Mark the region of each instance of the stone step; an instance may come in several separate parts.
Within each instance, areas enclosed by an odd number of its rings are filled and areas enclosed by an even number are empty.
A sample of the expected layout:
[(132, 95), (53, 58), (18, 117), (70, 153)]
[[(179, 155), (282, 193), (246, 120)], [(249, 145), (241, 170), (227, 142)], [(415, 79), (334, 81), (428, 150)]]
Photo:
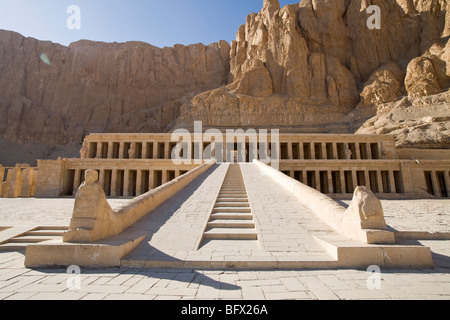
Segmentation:
[(42, 230), (62, 230), (66, 231), (70, 229), (68, 226), (41, 226), (37, 228), (36, 227), (35, 231)]
[(207, 227), (210, 228), (254, 228), (255, 225), (253, 220), (245, 220), (219, 219), (215, 219), (208, 222)]
[(249, 207), (249, 203), (247, 202), (242, 201), (240, 202), (233, 202), (221, 201), (217, 201), (215, 205), (215, 207)]
[(8, 241), (8, 243), (37, 243), (50, 240), (58, 239), (62, 238), (59, 236), (23, 236), (19, 237), (13, 238)]
[(241, 202), (246, 200), (248, 199), (246, 197), (245, 200), (243, 199), (245, 198), (238, 198), (228, 197), (230, 198), (224, 197), (218, 197), (216, 203), (221, 202)]
[(245, 197), (246, 199), (247, 195), (246, 193), (238, 192), (220, 192), (218, 196), (219, 197), (225, 196), (232, 197)]
[(221, 219), (230, 220), (253, 220), (253, 218), (252, 214), (248, 213), (225, 212), (222, 212), (218, 213), (213, 213), (211, 216), (211, 220), (223, 220)]
[(223, 239), (244, 240), (257, 240), (257, 234), (254, 229), (232, 228), (213, 228), (208, 230), (204, 234), (204, 239)]
[(46, 236), (63, 236), (64, 232), (68, 230), (59, 230), (55, 229), (51, 230), (45, 229), (41, 229), (43, 230), (37, 230), (31, 231), (26, 233), (25, 236), (41, 236), (39, 237)]
[(0, 252), (5, 251), (25, 251), (28, 245), (31, 245), (36, 243), (34, 242), (25, 242), (21, 243), (8, 243), (0, 245)]
[(213, 212), (214, 213), (224, 212), (243, 213), (251, 213), (251, 209), (248, 207), (242, 207), (237, 206), (233, 207), (214, 207)]

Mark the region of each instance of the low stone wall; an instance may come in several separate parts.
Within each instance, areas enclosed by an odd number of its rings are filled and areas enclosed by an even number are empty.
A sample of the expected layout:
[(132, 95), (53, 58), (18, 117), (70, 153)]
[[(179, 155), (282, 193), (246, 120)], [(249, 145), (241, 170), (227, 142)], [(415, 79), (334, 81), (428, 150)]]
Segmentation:
[(86, 177), (85, 181), (79, 189), (76, 196), (73, 216), (71, 221), (70, 230), (64, 234), (64, 242), (84, 243), (88, 243), (107, 238), (120, 233), (133, 224), (174, 195), (215, 164), (215, 160), (212, 160), (159, 187), (131, 200), (116, 211), (112, 210), (107, 201), (105, 193), (98, 183), (98, 173), (94, 170), (90, 170), (86, 171)]
[(37, 169), (33, 167), (31, 167), (27, 164), (18, 164), (14, 167), (2, 167), (0, 164), (0, 197), (10, 198), (27, 197), (31, 197), (35, 196)]
[(270, 167), (255, 159), (253, 163), (259, 167), (262, 173), (269, 176), (289, 192), (296, 196), (304, 206), (308, 208), (324, 222), (338, 232), (345, 236), (355, 240), (367, 243), (395, 243), (394, 233), (386, 231), (386, 225), (380, 201), (369, 190), (364, 187), (357, 187), (354, 193), (352, 202), (347, 210), (335, 201), (324, 194), (293, 179), (277, 170)]

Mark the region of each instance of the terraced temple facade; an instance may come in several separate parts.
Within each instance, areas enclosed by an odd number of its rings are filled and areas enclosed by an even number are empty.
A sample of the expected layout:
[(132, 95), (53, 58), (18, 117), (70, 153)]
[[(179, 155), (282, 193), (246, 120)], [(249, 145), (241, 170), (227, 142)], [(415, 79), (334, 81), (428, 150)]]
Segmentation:
[[(367, 186), (379, 197), (391, 199), (440, 197), (445, 198), (450, 196), (450, 150), (410, 149), (396, 149), (393, 136), (387, 135), (305, 134), (278, 134), (275, 140), (270, 133), (263, 140), (259, 135), (256, 140), (243, 133), (235, 133), (231, 140), (219, 139), (205, 135), (199, 140), (192, 133), (190, 147), (191, 160), (184, 155), (184, 163), (176, 164), (172, 158), (172, 153), (179, 140), (173, 140), (172, 134), (93, 134), (86, 136), (78, 159), (38, 160), (38, 168), (33, 170), (35, 182), (22, 184), (36, 189), (18, 192), (4, 191), (19, 188), (14, 185), (16, 170), (6, 174), (5, 168), (1, 169), (0, 174), (4, 176), (2, 196), (23, 196), (50, 197), (73, 196), (83, 181), (85, 169), (96, 169), (99, 173), (99, 181), (108, 197), (135, 197), (147, 192), (186, 173), (213, 157), (219, 162), (249, 162), (260, 157), (261, 149), (266, 148), (273, 165), (275, 159), (279, 170), (293, 178), (334, 198), (349, 199), (356, 186)], [(27, 178), (24, 174), (22, 181)]]

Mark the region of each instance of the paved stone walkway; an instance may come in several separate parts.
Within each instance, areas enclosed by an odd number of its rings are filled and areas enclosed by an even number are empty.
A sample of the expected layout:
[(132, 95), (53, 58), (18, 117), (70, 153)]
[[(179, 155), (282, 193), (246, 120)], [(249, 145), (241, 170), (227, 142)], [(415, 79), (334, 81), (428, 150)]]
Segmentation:
[(23, 267), (23, 253), (11, 252), (9, 253), (0, 253), (0, 299), (33, 300), (77, 300), (104, 299), (109, 300), (120, 299), (173, 300), (193, 299), (208, 300), (214, 299), (255, 300), (310, 299), (443, 299), (450, 300), (450, 267), (437, 267), (430, 269), (391, 269), (381, 270), (379, 288), (373, 274), (363, 270), (344, 269), (340, 270), (207, 270), (183, 269), (140, 269), (130, 268), (81, 269), (80, 286), (76, 286), (77, 282), (70, 280), (75, 276), (67, 274), (65, 269), (27, 269)]

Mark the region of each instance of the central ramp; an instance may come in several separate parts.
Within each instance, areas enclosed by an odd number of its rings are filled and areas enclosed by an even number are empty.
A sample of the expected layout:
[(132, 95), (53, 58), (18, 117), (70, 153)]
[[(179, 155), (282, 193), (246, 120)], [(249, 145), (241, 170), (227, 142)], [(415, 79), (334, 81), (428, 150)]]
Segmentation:
[(262, 175), (259, 169), (253, 164), (221, 164), (210, 170), (196, 180), (176, 197), (169, 200), (127, 231), (131, 234), (137, 231), (147, 230), (147, 239), (120, 262), (123, 267), (152, 268), (240, 268), (244, 269), (273, 268), (336, 268), (337, 260), (328, 254), (316, 239), (314, 235), (334, 234), (328, 227), (324, 225), (292, 196), (288, 194), (269, 177)]
[[(215, 240), (237, 240), (248, 241), (257, 240), (257, 234), (244, 182), (239, 164), (231, 164), (229, 167), (207, 225), (207, 229), (204, 231), (202, 245), (207, 241), (210, 243)], [(254, 241), (256, 246), (258, 241)]]

